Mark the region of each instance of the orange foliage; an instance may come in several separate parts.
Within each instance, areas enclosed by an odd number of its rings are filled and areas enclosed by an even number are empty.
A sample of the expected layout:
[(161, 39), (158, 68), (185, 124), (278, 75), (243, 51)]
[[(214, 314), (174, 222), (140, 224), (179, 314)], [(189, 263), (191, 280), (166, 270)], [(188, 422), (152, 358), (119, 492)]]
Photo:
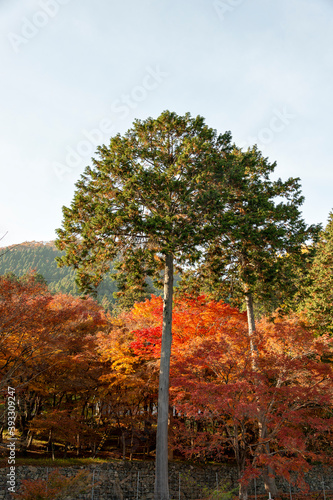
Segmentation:
[[(97, 385), (104, 368), (96, 351), (96, 335), (99, 330), (105, 329), (108, 320), (102, 308), (91, 299), (85, 300), (61, 294), (51, 295), (45, 286), (35, 282), (34, 275), (30, 275), (23, 280), (0, 277), (0, 364), (1, 386), (5, 392), (8, 384), (16, 389), (17, 399), (17, 429), (26, 435), (28, 428), (36, 433), (42, 430), (53, 430), (54, 435), (64, 432), (63, 440), (66, 444), (74, 442), (79, 432), (87, 431), (86, 427), (81, 425), (80, 406), (85, 407), (88, 403), (89, 398), (95, 394)], [(67, 411), (59, 411), (62, 400)], [(40, 419), (39, 415), (42, 409), (46, 417)]]
[[(290, 479), (289, 471), (305, 471), (311, 459), (324, 460), (324, 451), (328, 456), (332, 440), (331, 434), (333, 401), (331, 364), (322, 362), (332, 353), (332, 339), (326, 336), (315, 338), (298, 317), (274, 318), (274, 322), (263, 319), (258, 325), (254, 340), (258, 350), (255, 372), (252, 368), (246, 314), (221, 302), (215, 302), (201, 296), (178, 299), (174, 303), (171, 372), (171, 402), (174, 407), (172, 430), (174, 447), (193, 458), (210, 459), (234, 455), (239, 464), (240, 478), (245, 482), (269, 466), (278, 474)], [(27, 415), (22, 427), (38, 433), (52, 435), (52, 439), (75, 446), (78, 432), (83, 440), (89, 435), (89, 426), (106, 421), (125, 436), (125, 432), (142, 436), (156, 418), (158, 371), (161, 343), (163, 302), (159, 296), (136, 304), (131, 311), (117, 318), (111, 318), (94, 302), (59, 294), (53, 296), (31, 276), (24, 281), (0, 278), (0, 371), (3, 387), (9, 383), (21, 391), (18, 405), (25, 405), (19, 413)], [(29, 408), (40, 408), (33, 414)]]
[(69, 363), (69, 358), (79, 365), (85, 350), (85, 358), (91, 349), (93, 340), (90, 334), (106, 325), (106, 319), (103, 311), (93, 300), (84, 300), (61, 294), (51, 295), (45, 286), (35, 282), (33, 274), (24, 280), (0, 278), (0, 374), (2, 379), (1, 387), (6, 386), (9, 380), (17, 388), (25, 385), (28, 381), (44, 371), (51, 366), (60, 366), (64, 360), (63, 352), (66, 352), (65, 362)]
[[(172, 353), (173, 357), (177, 353), (178, 357), (183, 355), (188, 356), (189, 349), (193, 349), (193, 343), (199, 339), (210, 338), (216, 338), (217, 332), (220, 336), (224, 332), (230, 335), (246, 335), (247, 330), (246, 315), (224, 303), (220, 302), (208, 301), (204, 295), (195, 299), (191, 298), (179, 299), (174, 303), (173, 318), (173, 327), (172, 331), (173, 337)], [(135, 340), (130, 344), (135, 353), (141, 356), (158, 358), (160, 354), (163, 304), (161, 298), (152, 296), (152, 299), (135, 305), (129, 316)]]
[(106, 407), (109, 422), (122, 429), (128, 428), (132, 433), (134, 428), (144, 428), (146, 421), (154, 421), (152, 405), (156, 400), (158, 380), (154, 366), (145, 363), (142, 359), (135, 355), (131, 346), (133, 335), (126, 326), (126, 321), (132, 324), (132, 319), (127, 314), (120, 318), (112, 319), (108, 332), (98, 333), (98, 351), (100, 358), (105, 364), (107, 368), (100, 377), (103, 387), (103, 400)]

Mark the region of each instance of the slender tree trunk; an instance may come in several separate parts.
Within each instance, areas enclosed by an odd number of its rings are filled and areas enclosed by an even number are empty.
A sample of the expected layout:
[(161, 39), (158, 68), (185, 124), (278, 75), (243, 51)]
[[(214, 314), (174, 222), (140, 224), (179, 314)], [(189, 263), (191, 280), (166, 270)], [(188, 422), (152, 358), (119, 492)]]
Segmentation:
[(240, 482), (239, 493), (239, 499), (242, 500), (248, 500), (248, 486), (241, 483)]
[[(250, 292), (246, 291), (245, 296), (246, 306), (247, 310), (248, 328), (248, 332), (250, 344), (251, 358), (251, 362), (253, 371), (257, 371), (257, 363), (258, 349), (256, 345), (254, 340), (254, 336), (256, 329), (255, 324), (253, 304), (253, 298)], [(278, 494), (278, 492), (275, 480), (272, 469), (269, 467), (267, 467), (263, 475), (266, 492), (270, 492), (273, 498)], [(259, 436), (261, 439), (265, 439), (267, 435), (267, 427), (265, 422), (262, 422), (262, 419), (259, 415)], [(263, 452), (269, 455), (270, 453), (270, 447), (268, 442), (264, 447)], [(260, 408), (258, 408), (258, 412), (260, 413)]]
[(122, 447), (123, 461), (127, 460), (126, 459), (126, 442), (125, 433), (123, 430), (122, 435)]
[(33, 432), (30, 430), (29, 430), (27, 438), (27, 445), (26, 449), (30, 449), (32, 445), (33, 439)]
[(171, 351), (172, 335), (172, 310), (173, 288), (173, 254), (168, 254), (165, 258), (164, 293), (163, 316), (162, 341), (160, 363), (159, 385), (158, 408), (157, 433), (156, 440), (156, 456), (155, 487), (154, 500), (169, 500), (168, 473), (168, 434), (169, 390), (169, 378)]
[[(267, 465), (263, 472), (264, 485), (266, 493), (271, 493), (272, 498), (274, 498), (278, 495), (278, 491), (273, 471), (271, 467)], [(259, 419), (259, 438), (265, 440), (267, 437), (267, 428), (266, 423)], [(269, 455), (270, 453), (270, 447), (268, 442), (263, 445), (263, 452)]]
[(78, 432), (77, 437), (77, 456), (79, 456), (80, 452), (80, 435)]
[(240, 500), (248, 500), (248, 485), (241, 482), (243, 477), (246, 464), (246, 452), (245, 447), (242, 446), (241, 438), (242, 434), (240, 430), (238, 425), (234, 425), (232, 429), (229, 431), (227, 426), (227, 432), (230, 438), (232, 436), (233, 443), (232, 444), (234, 451), (237, 465), (237, 469), (239, 482), (239, 496), (238, 494)]
[(50, 429), (49, 432), (48, 441), (46, 447), (46, 451), (49, 452), (50, 450), (50, 448), (52, 440), (52, 429)]
[(134, 439), (133, 432), (133, 428), (132, 426), (131, 432), (130, 449), (130, 461), (134, 460), (133, 459), (133, 453)]
[(245, 297), (246, 306), (247, 312), (249, 343), (250, 341), (251, 362), (253, 371), (256, 371), (257, 365), (257, 359), (256, 361), (258, 351), (257, 347), (254, 341), (254, 335), (256, 330), (255, 323), (252, 294), (246, 290)]

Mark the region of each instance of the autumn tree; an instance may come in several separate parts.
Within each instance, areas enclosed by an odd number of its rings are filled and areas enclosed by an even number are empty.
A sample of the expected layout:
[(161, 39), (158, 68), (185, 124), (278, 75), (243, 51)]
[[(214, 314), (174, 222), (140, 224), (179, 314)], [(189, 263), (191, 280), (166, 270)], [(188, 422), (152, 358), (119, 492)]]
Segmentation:
[(35, 275), (31, 274), (19, 279), (14, 276), (0, 277), (0, 372), (1, 378), (0, 389), (4, 390), (10, 381), (15, 381), (17, 387), (21, 387), (21, 380), (32, 376), (28, 365), (42, 356), (42, 352), (46, 356), (54, 350), (54, 346), (50, 345), (48, 349), (44, 349), (48, 339), (48, 327), (52, 329), (49, 316), (45, 316), (45, 312), (52, 299), (52, 295), (47, 290), (46, 286), (36, 280)]
[(69, 445), (79, 448), (82, 444), (87, 443), (94, 433), (91, 428), (94, 423), (88, 416), (88, 408), (99, 395), (102, 385), (99, 381), (100, 376), (104, 373), (104, 367), (97, 352), (97, 333), (108, 329), (108, 319), (103, 310), (96, 302), (90, 299), (86, 300), (62, 294), (58, 294), (53, 296), (46, 312), (52, 319), (55, 325), (49, 332), (50, 338), (48, 342), (56, 345), (56, 350), (50, 354), (43, 364), (39, 361), (40, 373), (38, 369), (33, 366), (35, 372), (33, 380), (28, 382), (20, 400), (22, 403), (28, 403), (28, 408), (32, 406), (29, 400), (36, 398), (40, 401), (39, 408), (43, 410), (43, 417), (40, 421), (39, 412), (35, 412), (34, 418), (27, 419), (30, 433), (38, 433), (44, 428), (48, 435), (49, 447), (55, 439), (64, 444), (66, 452)]
[[(257, 370), (253, 372), (251, 351), (247, 328), (247, 315), (222, 302), (210, 301), (203, 296), (196, 299), (188, 298), (176, 301), (174, 308), (173, 349), (171, 368), (171, 400), (176, 409), (174, 446), (193, 459), (221, 459), (232, 451), (237, 464), (240, 483), (240, 499), (247, 499), (249, 481), (255, 477), (265, 476), (268, 465), (274, 474), (291, 481), (290, 471), (297, 472), (300, 479), (304, 471), (309, 469), (311, 460), (325, 461), (328, 457), (323, 450), (323, 443), (330, 440), (329, 434), (332, 423), (333, 394), (332, 387), (333, 375), (331, 365), (322, 362), (322, 357), (331, 351), (331, 341), (328, 335), (316, 339), (296, 316), (282, 319), (276, 316), (274, 322), (264, 319), (259, 322), (255, 338), (260, 354), (257, 360)], [(146, 359), (157, 359), (161, 337), (161, 313), (157, 298), (139, 305), (134, 313), (139, 327), (134, 333), (133, 350), (139, 356)], [(155, 321), (147, 325), (145, 319), (146, 314), (155, 316)], [(265, 434), (260, 431), (261, 421), (266, 423)]]
[(223, 213), (224, 200), (220, 187), (215, 184), (215, 172), (223, 173), (225, 154), (231, 149), (229, 132), (221, 136), (206, 126), (202, 117), (192, 118), (187, 114), (182, 117), (166, 110), (158, 119), (136, 120), (132, 128), (123, 136), (118, 135), (111, 139), (109, 147), (104, 145), (98, 148), (99, 158), (93, 161), (93, 168), (88, 167), (78, 183), (71, 207), (63, 209), (64, 219), (63, 228), (58, 231), (57, 247), (67, 253), (61, 260), (61, 264), (76, 267), (79, 286), (89, 292), (94, 288), (109, 269), (110, 262), (117, 257), (120, 261), (118, 272), (128, 276), (128, 281), (136, 291), (144, 290), (144, 279), (148, 276), (160, 280), (160, 272), (164, 270), (164, 289), (163, 330), (160, 363), (157, 438), (155, 498), (159, 500), (169, 499), (167, 451), (169, 367), (172, 336), (172, 308), (174, 264), (193, 261), (200, 252), (203, 242), (212, 237), (214, 229), (210, 221), (212, 213), (218, 210)]
[[(80, 400), (80, 406), (84, 405), (87, 397), (92, 397), (103, 369), (95, 348), (96, 333), (107, 326), (107, 319), (101, 307), (91, 299), (85, 300), (61, 294), (52, 295), (33, 273), (19, 279), (15, 277), (7, 278), (1, 276), (0, 307), (0, 364), (1, 388), (4, 393), (8, 385), (15, 387), (20, 396), (17, 400), (17, 427), (21, 434), (22, 447), (28, 434), (32, 420), (38, 416), (43, 408), (45, 412), (59, 410), (58, 402), (66, 400), (67, 411), (73, 412), (73, 416), (79, 405), (74, 403), (75, 399)], [(72, 436), (66, 440), (72, 441)]]
[[(264, 322), (258, 326), (256, 341), (260, 351), (257, 372), (253, 372), (251, 365), (250, 347), (245, 335), (230, 336), (225, 331), (217, 339), (198, 342), (186, 366), (182, 362), (178, 368), (184, 373), (178, 380), (180, 388), (178, 401), (184, 404), (176, 407), (199, 422), (211, 422), (215, 434), (207, 438), (207, 433), (198, 432), (194, 445), (199, 450), (221, 453), (224, 445), (232, 449), (238, 466), (240, 485), (240, 498), (246, 499), (249, 479), (260, 476), (267, 482), (267, 467), (273, 476), (282, 476), (290, 482), (290, 471), (298, 472), (300, 479), (304, 471), (309, 470), (311, 459), (325, 462), (327, 458), (320, 448), (314, 446), (313, 436), (324, 436), (330, 433), (332, 404), (332, 369), (321, 361), (321, 356), (330, 351), (328, 339), (316, 342), (310, 332), (302, 327), (295, 318), (287, 321), (277, 320), (275, 324)], [(220, 353), (223, 348), (231, 354), (227, 357), (215, 355), (214, 348)], [(267, 483), (270, 492), (271, 484)], [(262, 433), (263, 422), (265, 427)]]
[(111, 320), (109, 331), (98, 334), (98, 351), (102, 362), (106, 364), (104, 374), (99, 378), (102, 384), (99, 393), (105, 409), (104, 416), (107, 420), (107, 429), (115, 431), (121, 435), (121, 441), (123, 460), (126, 456), (126, 447), (129, 443), (130, 459), (138, 445), (142, 445), (148, 454), (155, 441), (155, 430), (158, 389), (158, 371), (157, 362), (152, 365), (136, 355), (131, 347), (134, 338), (131, 329), (134, 321), (125, 313)]
[[(196, 420), (201, 426), (195, 436), (191, 435), (195, 453), (223, 454), (226, 448), (232, 449), (237, 463), (240, 482), (240, 498), (246, 499), (249, 479), (261, 475), (265, 480), (267, 466), (274, 475), (282, 476), (290, 481), (290, 470), (301, 474), (310, 468), (308, 460), (326, 461), (326, 456), (320, 449), (313, 447), (313, 435), (322, 436), (329, 433), (331, 424), (332, 396), (332, 372), (329, 366), (321, 362), (321, 355), (329, 350), (327, 339), (316, 342), (309, 331), (305, 330), (295, 320), (279, 321), (275, 324), (265, 322), (259, 326), (256, 340), (261, 352), (257, 374), (251, 368), (250, 346), (245, 334), (238, 331), (236, 336), (226, 329), (214, 339), (200, 339), (193, 343), (193, 348), (187, 346), (188, 355), (186, 364), (181, 361), (178, 366), (179, 374), (172, 382), (176, 394), (173, 400), (177, 410)], [(191, 451), (191, 447), (184, 441), (187, 429), (181, 428), (179, 444)], [(265, 433), (260, 432), (261, 423), (265, 421)], [(209, 427), (215, 431), (207, 434)], [(222, 355), (224, 349), (228, 356)], [(261, 384), (257, 379), (259, 375)]]

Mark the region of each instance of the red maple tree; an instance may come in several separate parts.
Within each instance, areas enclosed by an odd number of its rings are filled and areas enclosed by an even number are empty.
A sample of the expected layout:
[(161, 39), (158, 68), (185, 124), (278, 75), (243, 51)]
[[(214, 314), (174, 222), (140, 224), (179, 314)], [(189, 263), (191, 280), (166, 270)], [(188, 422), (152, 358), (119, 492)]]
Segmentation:
[[(232, 452), (237, 464), (240, 483), (240, 498), (247, 499), (249, 482), (252, 478), (269, 473), (284, 477), (289, 481), (297, 480), (303, 486), (303, 474), (310, 468), (312, 460), (326, 461), (328, 455), (323, 452), (323, 442), (328, 447), (332, 438), (330, 431), (332, 424), (332, 366), (321, 359), (332, 349), (332, 339), (326, 335), (316, 339), (296, 316), (285, 319), (275, 317), (274, 321), (262, 320), (258, 325), (255, 342), (258, 350), (255, 371), (253, 368), (245, 315), (223, 303), (208, 301), (203, 296), (196, 299), (183, 299), (176, 302), (174, 312), (172, 366), (171, 370), (172, 402), (176, 416), (173, 420), (174, 443), (177, 448), (191, 458), (223, 458)], [(135, 339), (131, 344), (136, 354), (146, 359), (158, 358), (161, 327), (158, 321), (160, 302), (158, 297), (137, 306), (133, 314), (141, 328), (134, 330)], [(148, 311), (151, 319), (145, 323), (144, 319)], [(321, 445), (316, 447), (319, 436)]]

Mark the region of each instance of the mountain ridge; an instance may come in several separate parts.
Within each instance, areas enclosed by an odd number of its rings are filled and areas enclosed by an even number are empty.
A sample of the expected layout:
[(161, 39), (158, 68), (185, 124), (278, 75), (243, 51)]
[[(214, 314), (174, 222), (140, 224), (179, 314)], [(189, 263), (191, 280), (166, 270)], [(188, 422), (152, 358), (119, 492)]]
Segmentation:
[[(55, 241), (27, 241), (17, 244), (0, 247), (0, 275), (13, 274), (20, 277), (33, 270), (42, 275), (46, 282), (51, 293), (66, 293), (76, 296), (81, 295), (75, 282), (75, 269), (67, 267), (58, 267), (55, 258), (64, 254), (56, 248)], [(116, 302), (116, 298), (112, 295), (118, 290), (116, 284), (108, 274), (99, 286), (97, 292), (97, 301), (107, 309), (112, 309)]]

